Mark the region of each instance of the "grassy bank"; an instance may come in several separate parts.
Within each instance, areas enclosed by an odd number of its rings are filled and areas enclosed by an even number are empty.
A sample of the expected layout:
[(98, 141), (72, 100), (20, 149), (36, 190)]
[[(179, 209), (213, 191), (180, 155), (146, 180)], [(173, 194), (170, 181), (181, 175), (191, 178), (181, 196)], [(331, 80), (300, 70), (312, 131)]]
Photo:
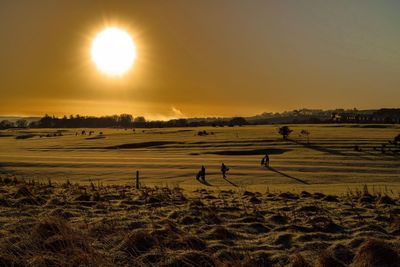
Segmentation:
[(83, 185), (67, 183), (59, 184), (34, 184), (3, 179), (0, 184), (0, 266), (351, 266), (398, 266), (400, 241), (399, 195), (388, 192), (373, 192), (367, 186), (359, 190), (352, 190), (340, 195), (328, 195), (303, 191), (298, 193), (288, 192), (251, 192), (240, 189), (231, 190), (198, 189), (190, 191), (179, 188), (147, 187), (138, 190), (128, 185), (112, 185), (104, 186), (95, 184)]

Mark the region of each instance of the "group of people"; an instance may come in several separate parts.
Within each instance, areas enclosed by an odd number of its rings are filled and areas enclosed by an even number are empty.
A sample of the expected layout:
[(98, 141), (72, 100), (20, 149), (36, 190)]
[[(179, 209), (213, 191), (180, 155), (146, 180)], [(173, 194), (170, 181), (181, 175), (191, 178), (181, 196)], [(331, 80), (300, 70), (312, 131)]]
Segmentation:
[[(196, 179), (199, 181), (205, 182), (206, 170), (205, 166), (203, 164), (200, 169), (196, 176)], [(229, 170), (229, 168), (223, 163), (222, 162), (220, 170), (222, 175), (222, 178), (225, 179), (227, 178), (226, 175)], [(264, 157), (262, 158), (261, 162), (261, 166), (268, 167), (269, 167), (269, 161), (270, 163), (269, 155), (266, 153)]]

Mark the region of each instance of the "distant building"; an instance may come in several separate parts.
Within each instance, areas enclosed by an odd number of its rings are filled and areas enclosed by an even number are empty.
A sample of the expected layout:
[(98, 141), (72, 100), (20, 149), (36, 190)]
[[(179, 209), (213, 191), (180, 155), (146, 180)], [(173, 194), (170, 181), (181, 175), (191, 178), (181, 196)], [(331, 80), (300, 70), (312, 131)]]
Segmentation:
[(382, 109), (371, 112), (373, 113), (353, 112), (345, 112), (333, 113), (331, 118), (333, 122), (342, 123), (400, 123), (400, 109)]
[(333, 113), (332, 116), (332, 121), (337, 122), (358, 122), (359, 118), (359, 115), (355, 113), (351, 112), (343, 112), (339, 113)]
[(385, 123), (400, 123), (400, 110), (399, 108), (397, 109), (381, 109), (374, 112), (374, 118)]

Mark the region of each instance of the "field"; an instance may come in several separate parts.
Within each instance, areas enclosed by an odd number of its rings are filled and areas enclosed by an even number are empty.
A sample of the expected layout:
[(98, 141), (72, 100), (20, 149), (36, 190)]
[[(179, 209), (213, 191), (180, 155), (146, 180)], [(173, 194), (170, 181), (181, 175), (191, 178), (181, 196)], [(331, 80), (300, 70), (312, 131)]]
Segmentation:
[[(44, 137), (48, 134), (52, 135), (58, 130), (50, 129), (2, 131), (0, 135), (0, 173), (2, 172), (27, 179), (80, 182), (101, 182), (105, 184), (122, 184), (133, 183), (136, 170), (140, 171), (141, 183), (147, 185), (166, 185), (192, 189), (205, 187), (194, 179), (202, 164), (206, 167), (206, 178), (211, 187), (224, 189), (238, 187), (250, 190), (284, 189), (343, 192), (350, 188), (368, 184), (381, 188), (399, 189), (400, 165), (399, 157), (389, 153), (383, 154), (372, 149), (390, 140), (400, 132), (400, 126), (382, 125), (293, 125), (290, 141), (284, 141), (277, 133), (277, 126), (266, 126), (181, 128), (155, 129), (93, 129), (94, 135), (81, 135), (82, 129), (59, 130), (63, 136)], [(272, 169), (261, 168), (260, 162), (265, 152), (269, 152)], [(221, 179), (220, 166), (223, 161), (230, 169), (227, 180)], [(304, 137), (298, 136), (302, 128), (311, 132), (309, 145)], [(197, 132), (204, 130), (212, 134), (199, 136)], [(354, 145), (358, 145), (363, 151), (354, 151)]]
[[(83, 129), (66, 129), (9, 130), (0, 132), (0, 266), (211, 266), (255, 266), (328, 267), (332, 266), (373, 267), (400, 267), (400, 155), (389, 151), (382, 153), (378, 148), (399, 133), (400, 127), (387, 125), (292, 125), (293, 132), (288, 140), (283, 140), (277, 133), (276, 126), (219, 127), (152, 129), (86, 129), (86, 134), (82, 135)], [(200, 183), (195, 177), (202, 164), (206, 167), (206, 183)], [(266, 151), (270, 156), (270, 168), (260, 167), (260, 162)], [(223, 161), (230, 169), (227, 178), (223, 180), (219, 169)], [(135, 189), (135, 171), (140, 170), (141, 189)], [(298, 134), (304, 128), (311, 133), (309, 142)], [(356, 144), (362, 151), (353, 150)], [(199, 131), (208, 133), (199, 135)]]

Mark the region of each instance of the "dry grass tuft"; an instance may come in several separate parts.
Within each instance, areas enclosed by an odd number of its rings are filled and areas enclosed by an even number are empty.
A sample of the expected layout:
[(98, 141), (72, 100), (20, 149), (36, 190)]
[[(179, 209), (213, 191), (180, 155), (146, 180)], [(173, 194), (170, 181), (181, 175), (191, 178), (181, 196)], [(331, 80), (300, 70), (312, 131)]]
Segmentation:
[(125, 252), (130, 255), (135, 256), (136, 256), (149, 251), (154, 247), (156, 246), (156, 241), (149, 231), (145, 230), (134, 230), (128, 234), (117, 248), (117, 250), (119, 250)]
[(78, 231), (70, 227), (65, 220), (59, 217), (43, 217), (28, 227), (21, 227), (19, 232), (13, 238), (13, 240), (3, 240), (0, 244), (0, 251), (4, 252), (3, 258), (0, 255), (0, 266), (75, 266), (79, 265), (86, 266), (96, 266), (101, 261), (107, 267), (107, 260), (104, 260), (103, 256), (92, 248), (89, 242), (89, 238)]
[(270, 255), (264, 252), (257, 252), (249, 255), (244, 259), (242, 264), (240, 265), (243, 267), (261, 266), (265, 267), (272, 266), (272, 264), (270, 260)]
[(171, 255), (168, 260), (164, 263), (159, 265), (161, 267), (178, 267), (176, 266), (183, 267), (195, 267), (199, 266), (206, 267), (212, 267), (216, 266), (215, 261), (211, 257), (204, 253), (197, 251), (192, 251), (188, 250), (176, 255)]
[(223, 226), (215, 226), (207, 235), (207, 239), (212, 240), (233, 240), (237, 238), (237, 234), (234, 232), (228, 229)]
[(396, 204), (394, 200), (390, 197), (386, 195), (384, 195), (380, 197), (377, 203), (379, 204), (394, 205)]
[(345, 267), (344, 265), (329, 254), (326, 252), (319, 255), (314, 265), (314, 267)]
[(341, 244), (334, 244), (333, 246), (329, 248), (330, 253), (337, 259), (346, 264), (350, 264), (353, 260), (354, 256), (354, 253), (347, 247)]
[(355, 256), (353, 263), (350, 265), (353, 267), (396, 267), (400, 266), (400, 260), (398, 252), (391, 248), (388, 244), (383, 241), (375, 239), (370, 239), (361, 244), (361, 245), (358, 249)]
[(30, 259), (29, 260), (27, 265), (30, 267), (47, 267), (62, 266), (62, 262), (61, 262), (56, 258), (54, 256), (48, 255), (36, 255), (38, 256), (34, 256)]
[(301, 254), (297, 253), (291, 258), (289, 265), (291, 267), (312, 267), (310, 263), (307, 261), (305, 259)]

